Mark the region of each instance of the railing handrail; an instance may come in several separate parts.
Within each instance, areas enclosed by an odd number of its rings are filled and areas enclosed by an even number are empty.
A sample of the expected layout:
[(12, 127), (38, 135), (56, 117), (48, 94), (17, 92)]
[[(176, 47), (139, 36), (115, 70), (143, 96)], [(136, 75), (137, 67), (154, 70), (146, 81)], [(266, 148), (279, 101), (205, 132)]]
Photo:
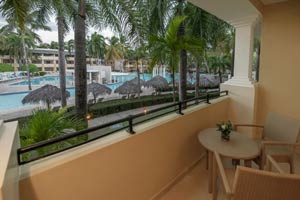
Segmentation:
[[(142, 122), (133, 123), (133, 120), (143, 116), (170, 108), (178, 106), (179, 107), (174, 109), (174, 110), (167, 113), (166, 114), (178, 111), (178, 115), (179, 114), (183, 115), (182, 110), (182, 105), (191, 102), (199, 100), (206, 98), (206, 100), (200, 102), (205, 102), (210, 104), (210, 100), (213, 95), (220, 95), (219, 98), (223, 94), (228, 95), (228, 91), (221, 91), (217, 92), (211, 92), (201, 96), (190, 99), (180, 102), (173, 103), (169, 105), (150, 110), (146, 113), (141, 113), (134, 115), (130, 115), (124, 118), (110, 122), (97, 126), (96, 126), (72, 133), (69, 133), (58, 137), (43, 141), (24, 147), (19, 148), (17, 152), (18, 154), (18, 163), (23, 164), (37, 160), (36, 158), (32, 159), (28, 161), (21, 161), (21, 155), (28, 152), (60, 142), (73, 138), (80, 136), (85, 135), (92, 132), (108, 127), (125, 122), (129, 122), (129, 125), (119, 129), (113, 131), (108, 134), (104, 134), (103, 136), (106, 136), (115, 132), (129, 128), (127, 130), (130, 134), (134, 134), (133, 126)], [(40, 156), (38, 159), (46, 157), (55, 154), (86, 143), (93, 141), (94, 140), (88, 140), (88, 141), (68, 147), (53, 153), (49, 153), (44, 156)], [(161, 115), (150, 118), (152, 119), (158, 117), (165, 114), (162, 114)], [(143, 121), (141, 122), (147, 121), (147, 119)], [(103, 137), (99, 136), (98, 138)]]

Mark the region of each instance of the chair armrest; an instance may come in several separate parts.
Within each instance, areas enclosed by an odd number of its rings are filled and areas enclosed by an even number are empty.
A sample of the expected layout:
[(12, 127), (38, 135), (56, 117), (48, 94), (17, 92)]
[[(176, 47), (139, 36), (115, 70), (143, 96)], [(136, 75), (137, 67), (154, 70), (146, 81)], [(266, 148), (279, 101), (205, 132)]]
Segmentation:
[(264, 126), (260, 125), (250, 124), (235, 124), (234, 126), (234, 130), (235, 130), (239, 127), (243, 127), (254, 128), (262, 128), (263, 130)]
[(224, 168), (222, 161), (219, 154), (216, 152), (214, 152), (216, 164), (221, 178), (222, 179), (222, 183), (225, 190), (226, 195), (228, 195), (228, 196), (232, 195), (232, 190), (229, 184), (229, 182), (226, 174)]
[(268, 165), (267, 169), (270, 171), (272, 171), (272, 167), (274, 167), (275, 170), (281, 174), (284, 174), (285, 173), (280, 167), (276, 161), (269, 155), (267, 157), (267, 167)]
[(296, 144), (294, 143), (287, 142), (281, 141), (277, 141), (265, 140), (267, 141), (262, 141), (262, 145), (265, 146), (293, 146)]

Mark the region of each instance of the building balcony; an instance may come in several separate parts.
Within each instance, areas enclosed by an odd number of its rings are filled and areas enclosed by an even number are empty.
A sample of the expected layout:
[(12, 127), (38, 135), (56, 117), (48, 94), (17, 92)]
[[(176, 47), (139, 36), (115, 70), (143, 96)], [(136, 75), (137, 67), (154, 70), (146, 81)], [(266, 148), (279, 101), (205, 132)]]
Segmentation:
[[(2, 146), (7, 151), (2, 151), (1, 157), (6, 155), (8, 166), (6, 170), (2, 171), (4, 179), (1, 191), (6, 195), (4, 199), (36, 200), (41, 199), (57, 200), (69, 198), (76, 200), (84, 199), (95, 200), (100, 198), (113, 200), (124, 199), (148, 199), (175, 200), (212, 199), (212, 195), (208, 191), (208, 171), (206, 167), (206, 150), (200, 145), (197, 136), (200, 131), (210, 127), (214, 127), (217, 122), (230, 120), (232, 116), (231, 106), (234, 102), (230, 95), (213, 100), (209, 104), (203, 103), (189, 107), (183, 111), (184, 116), (174, 112), (134, 127), (135, 134), (130, 134), (124, 130), (72, 149), (25, 164), (20, 165), (16, 162), (17, 152), (19, 146), (16, 122), (2, 124), (3, 136), (7, 130), (16, 134), (8, 134), (4, 141), (1, 138)], [(297, 160), (296, 173), (300, 173), (300, 154)], [(226, 199), (222, 192), (219, 199)], [(282, 166), (287, 170), (287, 166)], [(254, 162), (253, 166), (257, 168)], [(7, 149), (11, 150), (10, 154)], [(97, 130), (93, 133), (97, 134)]]

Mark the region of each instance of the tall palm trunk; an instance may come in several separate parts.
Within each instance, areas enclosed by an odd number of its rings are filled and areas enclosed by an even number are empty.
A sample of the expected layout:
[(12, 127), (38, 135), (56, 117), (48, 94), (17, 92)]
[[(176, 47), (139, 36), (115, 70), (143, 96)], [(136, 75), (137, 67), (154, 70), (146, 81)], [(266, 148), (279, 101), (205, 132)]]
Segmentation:
[(59, 74), (60, 80), (61, 98), (61, 106), (63, 107), (67, 106), (66, 95), (66, 78), (65, 65), (65, 61), (64, 42), (64, 32), (65, 34), (64, 27), (64, 21), (63, 23), (64, 18), (60, 16), (58, 18), (57, 16), (58, 34), (59, 53)]
[[(187, 51), (185, 50), (181, 50), (180, 53), (180, 58), (179, 73), (180, 77), (179, 86), (179, 101), (183, 101), (186, 100), (187, 84)], [(184, 37), (185, 35), (185, 23), (183, 22), (180, 26), (178, 32), (178, 37), (179, 39)], [(178, 12), (177, 10), (178, 15), (182, 16), (183, 14), (184, 4), (185, 0), (178, 0), (178, 2), (180, 5), (178, 7)], [(183, 105), (183, 108), (185, 108), (185, 105)]]
[(172, 71), (172, 80), (173, 94), (173, 102), (176, 102), (176, 96), (175, 89), (176, 91), (175, 86), (175, 68), (173, 64)]
[[(196, 79), (195, 92), (196, 102), (196, 103), (200, 102), (198, 100), (199, 96), (200, 80), (200, 68), (203, 61), (202, 56), (203, 58), (203, 54), (201, 52), (200, 61), (199, 59), (196, 67)], [(203, 41), (204, 41), (203, 34), (203, 28), (202, 24), (203, 26), (202, 19), (203, 21), (202, 15), (203, 17), (202, 12), (202, 11), (200, 8), (199, 13), (200, 11), (200, 17), (201, 21), (200, 26), (200, 36), (202, 40)]]
[[(199, 96), (200, 79), (200, 63), (199, 61), (196, 67), (196, 77), (195, 92), (195, 97), (198, 98)], [(197, 98), (196, 101), (197, 104), (199, 102)]]
[(22, 41), (22, 45), (23, 53), (24, 64), (25, 64), (28, 77), (28, 89), (31, 90), (32, 90), (31, 82), (30, 71), (29, 65), (28, 62), (26, 47), (25, 40), (25, 34), (23, 30), (22, 33), (21, 37)]
[(140, 72), (138, 63), (139, 59), (137, 59), (137, 71), (138, 85), (138, 99), (140, 99), (140, 92), (141, 88), (140, 77)]
[(86, 116), (87, 112), (87, 82), (86, 51), (85, 53), (86, 45), (86, 39), (85, 20), (86, 12), (85, 7), (86, 3), (85, 0), (80, 0), (79, 2), (78, 13), (76, 17), (75, 26), (75, 92), (76, 96), (75, 99), (76, 107), (76, 111), (79, 116), (83, 118)]

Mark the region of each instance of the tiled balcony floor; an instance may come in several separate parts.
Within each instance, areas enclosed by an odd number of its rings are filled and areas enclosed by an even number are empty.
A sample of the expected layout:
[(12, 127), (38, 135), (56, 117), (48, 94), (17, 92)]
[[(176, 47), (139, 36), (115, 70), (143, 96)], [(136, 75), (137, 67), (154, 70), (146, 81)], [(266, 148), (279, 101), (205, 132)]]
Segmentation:
[[(206, 170), (205, 165), (205, 159), (202, 159), (192, 170), (175, 185), (164, 195), (162, 196), (160, 200), (210, 200), (212, 199), (212, 195), (208, 193), (208, 170)], [(300, 175), (300, 155), (296, 157), (296, 173)], [(225, 200), (226, 198), (221, 190), (220, 192), (219, 190), (218, 200)], [(289, 166), (285, 165), (280, 165), (286, 170), (287, 170)], [(255, 163), (254, 166), (252, 167), (255, 167)]]

